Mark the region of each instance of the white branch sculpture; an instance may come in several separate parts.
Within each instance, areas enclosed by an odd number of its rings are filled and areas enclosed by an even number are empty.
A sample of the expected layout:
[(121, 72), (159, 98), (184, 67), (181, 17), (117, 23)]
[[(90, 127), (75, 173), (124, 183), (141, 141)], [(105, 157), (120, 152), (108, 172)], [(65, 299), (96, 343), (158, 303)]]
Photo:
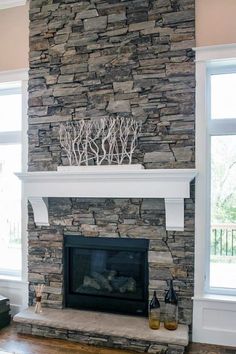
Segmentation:
[(132, 118), (117, 117), (115, 118), (104, 118), (97, 120), (81, 120), (60, 125), (59, 133), (60, 143), (66, 154), (70, 166), (75, 165), (77, 166), (93, 164), (97, 165), (106, 164), (121, 164), (126, 160), (130, 165), (132, 162), (132, 157), (136, 147), (139, 134), (141, 128), (141, 124)]

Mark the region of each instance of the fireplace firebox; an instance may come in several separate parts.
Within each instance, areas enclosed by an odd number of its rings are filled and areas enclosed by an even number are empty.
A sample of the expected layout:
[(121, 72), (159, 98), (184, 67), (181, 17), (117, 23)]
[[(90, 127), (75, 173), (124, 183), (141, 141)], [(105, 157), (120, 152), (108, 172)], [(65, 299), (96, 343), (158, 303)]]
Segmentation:
[(86, 237), (69, 234), (64, 236), (64, 287), (65, 291), (64, 302), (65, 307), (84, 309), (91, 309), (99, 311), (146, 316), (148, 312), (148, 255), (149, 241), (144, 239), (122, 239), (98, 237)]

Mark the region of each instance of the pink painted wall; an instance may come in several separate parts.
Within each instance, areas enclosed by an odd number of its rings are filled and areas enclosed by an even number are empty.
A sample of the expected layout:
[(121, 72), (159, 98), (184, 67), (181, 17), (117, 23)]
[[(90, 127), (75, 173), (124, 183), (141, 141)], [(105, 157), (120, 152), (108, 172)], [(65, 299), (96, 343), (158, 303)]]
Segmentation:
[(0, 71), (14, 70), (28, 67), (28, 53), (29, 49), (28, 40), (29, 35), (28, 26), (28, 5), (20, 6), (3, 10), (0, 11)]
[(196, 0), (196, 46), (206, 46), (215, 45), (236, 43), (236, 0)]
[[(203, 46), (236, 43), (236, 0), (196, 0), (196, 46)], [(0, 71), (19, 69), (28, 67), (28, 34), (28, 6), (26, 5), (0, 11)]]

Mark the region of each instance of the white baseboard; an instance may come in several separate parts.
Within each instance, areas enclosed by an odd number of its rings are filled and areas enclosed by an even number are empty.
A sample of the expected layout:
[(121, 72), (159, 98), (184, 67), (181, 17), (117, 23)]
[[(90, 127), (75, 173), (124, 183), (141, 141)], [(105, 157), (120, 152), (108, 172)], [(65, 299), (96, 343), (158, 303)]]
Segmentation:
[(194, 298), (193, 317), (193, 342), (205, 343), (219, 345), (229, 346), (236, 347), (236, 299), (221, 297), (221, 299), (219, 295), (218, 300), (216, 296), (215, 297), (203, 298)]

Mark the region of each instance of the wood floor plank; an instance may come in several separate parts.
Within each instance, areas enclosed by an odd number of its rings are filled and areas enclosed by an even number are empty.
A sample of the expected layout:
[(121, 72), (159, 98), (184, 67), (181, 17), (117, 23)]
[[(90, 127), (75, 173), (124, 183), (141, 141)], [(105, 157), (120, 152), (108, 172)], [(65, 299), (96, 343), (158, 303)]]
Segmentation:
[(92, 347), (94, 346), (81, 345), (81, 344), (63, 340), (46, 338), (27, 335), (21, 335), (16, 333), (16, 329), (14, 325), (12, 325), (0, 331), (0, 350), (3, 350), (19, 354), (130, 354), (134, 352), (128, 351), (111, 349)]
[[(4, 329), (0, 330), (0, 354), (1, 354), (1, 350), (16, 354), (130, 354), (135, 353), (131, 351), (119, 350), (107, 348), (99, 348), (80, 344), (64, 340), (46, 338), (27, 335), (17, 335), (15, 324), (9, 326)], [(186, 351), (186, 354), (236, 354), (236, 348), (229, 348), (217, 346), (195, 343), (191, 343)]]

